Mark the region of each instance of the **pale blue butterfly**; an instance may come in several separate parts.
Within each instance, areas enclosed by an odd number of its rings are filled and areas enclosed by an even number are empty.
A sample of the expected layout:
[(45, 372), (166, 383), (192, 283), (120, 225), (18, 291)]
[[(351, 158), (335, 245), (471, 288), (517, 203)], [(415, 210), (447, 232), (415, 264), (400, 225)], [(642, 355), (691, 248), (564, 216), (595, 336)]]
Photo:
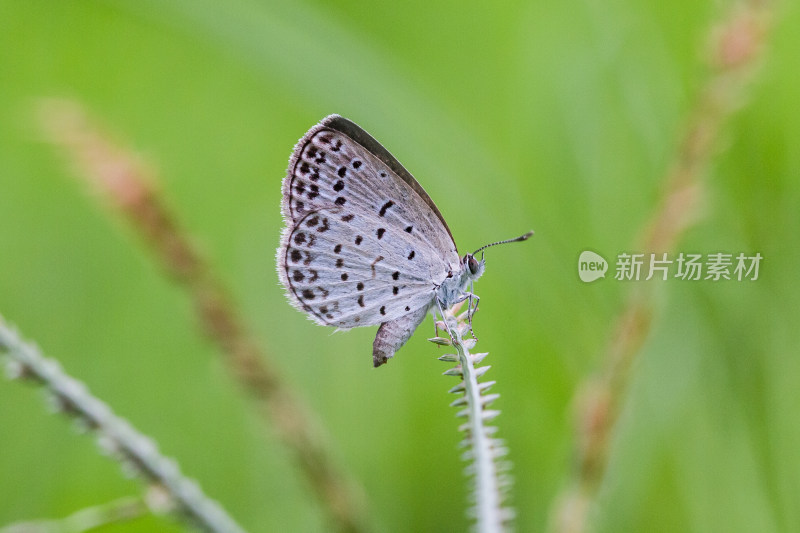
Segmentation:
[(488, 246), (527, 239), (532, 232), (517, 238), (485, 246), (460, 259), (450, 230), (435, 204), (411, 174), (379, 143), (356, 124), (338, 115), (330, 115), (309, 130), (295, 146), (282, 187), (282, 213), (286, 224), (277, 253), (277, 270), (290, 302), (317, 323), (343, 329), (380, 324), (373, 346), (373, 362), (376, 367), (383, 364), (406, 343), (429, 310), (440, 311), (466, 299), (470, 299), (470, 312), (478, 297), (466, 289), (485, 272), (485, 259), (476, 260), (474, 255)]

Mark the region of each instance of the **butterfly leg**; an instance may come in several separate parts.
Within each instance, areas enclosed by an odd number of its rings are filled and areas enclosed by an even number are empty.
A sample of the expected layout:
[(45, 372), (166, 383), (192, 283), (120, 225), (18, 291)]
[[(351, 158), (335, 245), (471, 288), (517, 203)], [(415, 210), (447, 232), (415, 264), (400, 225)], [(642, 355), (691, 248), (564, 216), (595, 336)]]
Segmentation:
[[(453, 303), (455, 305), (468, 300), (468, 308), (467, 313), (469, 330), (473, 338), (477, 341), (477, 337), (474, 333), (472, 326), (472, 316), (477, 309), (477, 305), (480, 298), (472, 292), (463, 291)], [(437, 298), (436, 303), (444, 318), (443, 302)], [(446, 319), (444, 319), (444, 322), (447, 327), (448, 332), (452, 337), (452, 333)]]
[(466, 292), (463, 297), (468, 300), (468, 321), (470, 332), (473, 338), (477, 341), (477, 337), (474, 332), (472, 325), (472, 319), (473, 315), (477, 310), (480, 299), (480, 297), (475, 294), (471, 292)]
[[(442, 301), (436, 298), (436, 303), (439, 310), (441, 314), (443, 323), (444, 323), (449, 335), (454, 339), (454, 335), (450, 328), (450, 326), (445, 315), (444, 310), (442, 306)], [(438, 335), (438, 327), (437, 329), (437, 337)]]

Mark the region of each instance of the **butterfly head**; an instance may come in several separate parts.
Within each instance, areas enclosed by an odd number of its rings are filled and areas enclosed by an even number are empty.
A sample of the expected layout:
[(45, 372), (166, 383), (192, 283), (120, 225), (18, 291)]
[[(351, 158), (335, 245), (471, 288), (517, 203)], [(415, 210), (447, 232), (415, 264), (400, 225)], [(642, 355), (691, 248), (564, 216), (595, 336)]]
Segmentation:
[(475, 258), (474, 254), (466, 254), (462, 259), (462, 267), (469, 280), (473, 281), (478, 279), (484, 272), (485, 268), (485, 260), (482, 255), (480, 260)]

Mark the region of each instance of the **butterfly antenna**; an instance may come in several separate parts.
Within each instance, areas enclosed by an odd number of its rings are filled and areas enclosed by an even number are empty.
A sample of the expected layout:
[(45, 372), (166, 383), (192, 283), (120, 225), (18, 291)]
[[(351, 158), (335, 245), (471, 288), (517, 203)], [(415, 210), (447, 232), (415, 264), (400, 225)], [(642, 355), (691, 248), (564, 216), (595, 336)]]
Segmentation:
[(496, 245), (508, 243), (525, 241), (534, 234), (534, 231), (530, 231), (516, 238), (505, 240), (499, 241), (483, 246), (478, 249), (472, 254), (473, 256), (478, 253), (488, 248)]

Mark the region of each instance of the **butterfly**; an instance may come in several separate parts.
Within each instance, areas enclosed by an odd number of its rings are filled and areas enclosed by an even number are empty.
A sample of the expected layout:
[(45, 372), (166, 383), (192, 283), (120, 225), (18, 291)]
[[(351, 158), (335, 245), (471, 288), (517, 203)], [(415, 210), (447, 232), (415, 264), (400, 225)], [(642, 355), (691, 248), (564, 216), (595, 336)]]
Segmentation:
[(438, 208), (417, 181), (382, 145), (356, 124), (338, 115), (330, 115), (309, 130), (294, 147), (283, 183), (281, 209), (285, 224), (277, 254), (277, 271), (290, 303), (319, 324), (346, 330), (354, 327), (379, 325), (373, 345), (373, 365), (377, 367), (387, 362), (409, 339), (429, 311), (439, 312), (467, 299), (477, 305), (478, 297), (466, 289), (485, 271), (485, 259), (476, 260), (475, 254), (488, 246), (527, 239), (532, 232), (517, 238), (490, 244), (460, 258), (450, 230)]

